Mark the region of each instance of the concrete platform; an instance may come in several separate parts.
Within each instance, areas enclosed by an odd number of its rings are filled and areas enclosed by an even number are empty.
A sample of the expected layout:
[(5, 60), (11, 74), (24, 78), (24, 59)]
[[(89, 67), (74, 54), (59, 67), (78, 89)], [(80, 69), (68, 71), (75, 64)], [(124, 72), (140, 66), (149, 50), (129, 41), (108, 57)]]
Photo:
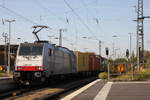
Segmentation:
[(150, 100), (150, 82), (117, 82), (113, 84), (109, 93), (107, 97), (107, 100)]
[(100, 81), (96, 83), (95, 84), (84, 91), (77, 96), (76, 96), (71, 100), (93, 100), (98, 93), (103, 87), (105, 85), (106, 81)]
[(95, 81), (91, 83), (90, 83), (87, 85), (72, 93), (61, 99), (62, 100), (93, 100), (98, 93), (103, 87), (105, 85), (106, 81), (103, 81), (99, 79)]
[(100, 80), (97, 80), (87, 85), (72, 93), (61, 99), (62, 100), (150, 100), (150, 82), (108, 82)]

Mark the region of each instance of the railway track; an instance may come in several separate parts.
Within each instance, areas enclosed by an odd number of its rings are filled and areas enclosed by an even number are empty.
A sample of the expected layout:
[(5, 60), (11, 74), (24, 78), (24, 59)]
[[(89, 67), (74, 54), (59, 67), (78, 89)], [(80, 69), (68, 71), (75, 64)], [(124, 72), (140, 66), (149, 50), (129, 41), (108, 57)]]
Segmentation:
[(59, 99), (60, 95), (61, 95), (68, 92), (72, 90), (80, 87), (96, 79), (97, 78), (87, 78), (85, 79), (81, 79), (69, 81), (62, 80), (64, 81), (49, 84), (37, 86), (29, 86), (16, 88), (13, 90), (8, 91), (10, 92), (5, 92), (1, 94), (0, 95), (0, 99), (3, 100), (21, 100), (19, 99), (24, 100), (54, 100)]
[(28, 92), (42, 88), (43, 88), (43, 86), (37, 87), (32, 87), (28, 86), (30, 87), (22, 86), (17, 86), (15, 87), (10, 89), (6, 91), (0, 93), (0, 100), (2, 99), (6, 100), (10, 98), (10, 99), (16, 96), (22, 95), (23, 94), (27, 92)]
[(80, 81), (73, 82), (68, 84), (64, 86), (65, 89), (56, 93), (51, 94), (43, 96), (44, 97), (37, 98), (40, 100), (59, 100), (63, 94), (67, 94), (71, 91), (75, 90), (85, 85), (85, 84), (89, 84), (87, 83), (91, 82), (97, 78), (89, 78), (91, 79), (78, 80)]

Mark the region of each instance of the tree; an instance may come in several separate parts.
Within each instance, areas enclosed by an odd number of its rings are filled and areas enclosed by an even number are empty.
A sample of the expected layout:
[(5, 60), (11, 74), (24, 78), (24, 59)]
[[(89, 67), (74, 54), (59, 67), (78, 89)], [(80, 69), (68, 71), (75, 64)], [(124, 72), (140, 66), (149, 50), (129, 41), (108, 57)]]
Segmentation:
[(135, 54), (133, 50), (131, 57), (130, 58), (131, 63), (136, 63), (137, 59), (137, 56), (136, 58)]

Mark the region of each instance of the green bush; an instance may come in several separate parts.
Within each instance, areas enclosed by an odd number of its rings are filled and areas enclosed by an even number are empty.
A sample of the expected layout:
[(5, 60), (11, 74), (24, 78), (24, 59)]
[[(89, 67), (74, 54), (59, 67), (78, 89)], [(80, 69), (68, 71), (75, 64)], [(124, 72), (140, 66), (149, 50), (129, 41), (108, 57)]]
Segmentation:
[(101, 79), (107, 79), (108, 76), (106, 72), (101, 72), (103, 73), (99, 73), (98, 77)]

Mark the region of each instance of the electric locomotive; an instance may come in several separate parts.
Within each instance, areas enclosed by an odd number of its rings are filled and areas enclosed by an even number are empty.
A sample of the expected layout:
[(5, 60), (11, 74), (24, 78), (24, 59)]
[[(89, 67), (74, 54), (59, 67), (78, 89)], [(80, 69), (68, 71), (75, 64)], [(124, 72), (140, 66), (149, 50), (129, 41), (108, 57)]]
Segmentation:
[[(15, 81), (18, 83), (29, 85), (31, 83), (37, 83), (44, 82), (48, 79), (55, 77), (56, 77), (73, 74), (74, 73), (76, 73), (76, 62), (74, 53), (70, 50), (64, 47), (56, 46), (55, 45), (50, 43), (47, 41), (43, 41), (39, 40), (39, 38), (37, 34), (41, 29), (46, 28), (48, 27), (44, 26), (35, 26), (32, 28), (35, 28), (33, 32), (37, 39), (38, 40), (33, 43), (21, 43), (18, 48), (15, 65), (15, 69), (13, 77), (14, 81)], [(37, 31), (37, 28), (41, 28), (39, 29)]]
[(16, 62), (14, 74), (14, 80), (19, 83), (28, 85), (28, 84), (36, 82), (36, 83), (43, 82), (51, 77), (55, 77), (57, 76), (71, 74), (76, 72), (75, 57), (74, 53), (68, 49), (63, 47), (56, 46), (47, 42), (38, 42), (40, 41), (33, 43), (21, 43), (19, 47), (16, 59)]

